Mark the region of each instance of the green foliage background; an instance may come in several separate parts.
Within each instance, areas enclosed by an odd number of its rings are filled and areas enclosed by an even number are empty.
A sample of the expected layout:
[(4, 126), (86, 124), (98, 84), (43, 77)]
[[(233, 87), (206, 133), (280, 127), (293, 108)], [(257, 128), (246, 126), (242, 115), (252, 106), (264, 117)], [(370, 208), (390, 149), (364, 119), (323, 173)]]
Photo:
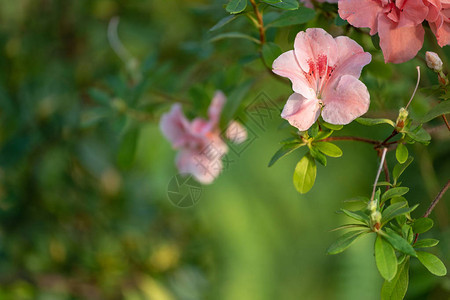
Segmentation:
[[(235, 39), (208, 41), (219, 33), (235, 31), (257, 36), (257, 31), (243, 15), (213, 33), (209, 29), (227, 14), (223, 7), (226, 1), (186, 0), (76, 0), (1, 0), (0, 5), (0, 299), (378, 299), (381, 282), (373, 258), (373, 240), (364, 238), (346, 252), (335, 257), (325, 255), (326, 248), (337, 236), (331, 229), (345, 222), (345, 216), (333, 213), (349, 198), (370, 194), (377, 166), (377, 154), (367, 145), (342, 142), (343, 158), (330, 159), (326, 170), (319, 165), (317, 182), (309, 194), (299, 196), (292, 184), (292, 173), (302, 149), (267, 169), (269, 159), (292, 129), (284, 126), (277, 112), (265, 119), (263, 129), (254, 125), (243, 112), (246, 106), (263, 93), (281, 108), (292, 90), (289, 85), (274, 78), (259, 60), (258, 48), (251, 41)], [(181, 102), (189, 116), (203, 114), (216, 88), (230, 95), (246, 94), (238, 113), (253, 132), (255, 139), (225, 170), (213, 185), (205, 186), (199, 204), (187, 210), (175, 207), (167, 200), (167, 184), (177, 172), (174, 165), (175, 153), (159, 131), (158, 118), (174, 102)], [(374, 47), (369, 36), (345, 26), (335, 26), (334, 5), (324, 5), (316, 18), (306, 24), (267, 30), (268, 40), (276, 43), (285, 51), (291, 49), (296, 32), (309, 27), (323, 27), (334, 35), (348, 34), (373, 54), (373, 62), (363, 71), (362, 80), (368, 86), (372, 99), (370, 116), (395, 118), (399, 108), (407, 103), (416, 82), (415, 65), (422, 66), (421, 88), (437, 83), (435, 76), (423, 63), (424, 50), (438, 51), (447, 63), (447, 56), (437, 46), (428, 29), (426, 44), (415, 60), (401, 65), (384, 65), (381, 52)], [(403, 185), (412, 188), (407, 196), (411, 203), (421, 203), (413, 217), (420, 217), (450, 175), (449, 134), (436, 132), (429, 147), (415, 145), (410, 151), (416, 159), (403, 178)], [(412, 263), (407, 299), (445, 299), (450, 296), (450, 277), (436, 278), (419, 265)], [(438, 226), (425, 236), (441, 239), (437, 254), (450, 266), (449, 198), (447, 193), (432, 216)], [(120, 16), (118, 35), (133, 58), (122, 61), (113, 51), (107, 38), (108, 23), (113, 16)], [(351, 123), (345, 133), (381, 139), (391, 132), (387, 125), (370, 128)], [(412, 105), (412, 114), (421, 116), (438, 100), (419, 91)], [(280, 11), (268, 8), (265, 19), (273, 19)], [(395, 158), (391, 152), (387, 160), (393, 166)], [(439, 118), (430, 125), (441, 124)]]

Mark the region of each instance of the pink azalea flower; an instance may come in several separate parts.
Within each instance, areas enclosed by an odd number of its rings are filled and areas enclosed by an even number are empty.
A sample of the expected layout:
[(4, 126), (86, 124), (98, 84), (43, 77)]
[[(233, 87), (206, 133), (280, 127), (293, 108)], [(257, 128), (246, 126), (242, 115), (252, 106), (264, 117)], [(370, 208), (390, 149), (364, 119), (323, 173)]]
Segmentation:
[[(304, 2), (305, 3), (305, 7), (313, 8), (314, 7), (311, 1), (312, 0), (300, 0), (300, 2)], [(338, 3), (338, 0), (315, 0), (318, 2), (325, 2), (334, 3)]]
[(435, 35), (437, 39), (439, 45), (442, 47), (450, 44), (450, 0), (426, 0), (426, 3), (429, 9), (428, 17), (426, 18), (430, 25), (431, 30)]
[[(223, 168), (222, 158), (228, 151), (228, 147), (221, 137), (220, 134), (219, 122), (221, 113), (226, 100), (225, 96), (222, 92), (218, 91), (215, 95), (208, 110), (208, 120), (197, 118), (191, 121), (187, 120), (182, 111), (180, 103), (174, 104), (169, 112), (162, 116), (160, 122), (160, 128), (163, 134), (172, 144), (173, 148), (180, 150), (176, 158), (176, 163), (178, 170), (182, 173), (192, 174), (197, 181), (204, 184), (209, 184), (218, 176)], [(240, 124), (232, 126), (240, 126), (240, 131), (235, 130), (232, 132), (227, 131), (226, 136), (234, 141), (243, 142), (242, 131), (246, 132), (242, 126)]]
[(422, 0), (339, 0), (339, 14), (341, 18), (346, 20), (352, 25), (356, 27), (369, 27), (371, 36), (378, 33), (380, 40), (380, 46), (384, 54), (385, 62), (401, 63), (409, 60), (413, 58), (421, 48), (424, 40), (424, 31), (422, 24), (428, 13), (428, 8)]
[(281, 116), (301, 131), (307, 130), (317, 119), (321, 113), (325, 121), (332, 124), (347, 124), (368, 111), (370, 100), (370, 96), (366, 87), (362, 82), (358, 80), (363, 67), (371, 61), (371, 55), (363, 50), (363, 48), (350, 38), (343, 36), (334, 38), (321, 28), (310, 28), (303, 32), (299, 32), (295, 40), (294, 49), (279, 56), (273, 63), (273, 72), (279, 75), (290, 79), (295, 93), (290, 96), (282, 112)]

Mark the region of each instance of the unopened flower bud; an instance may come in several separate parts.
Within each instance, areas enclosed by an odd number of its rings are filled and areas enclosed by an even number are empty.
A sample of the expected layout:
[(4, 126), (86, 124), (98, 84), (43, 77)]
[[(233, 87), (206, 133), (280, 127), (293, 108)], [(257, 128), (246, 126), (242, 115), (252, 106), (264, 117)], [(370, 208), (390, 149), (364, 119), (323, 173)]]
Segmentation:
[(399, 114), (396, 123), (395, 131), (400, 132), (403, 128), (405, 124), (405, 122), (408, 117), (409, 113), (406, 109), (402, 107), (399, 111)]
[(427, 51), (425, 56), (426, 58), (426, 62), (428, 67), (432, 69), (436, 72), (438, 72), (442, 71), (443, 63), (439, 56), (434, 52)]
[(375, 201), (370, 201), (367, 208), (368, 208), (368, 210), (372, 212), (376, 211), (377, 207), (377, 205)]

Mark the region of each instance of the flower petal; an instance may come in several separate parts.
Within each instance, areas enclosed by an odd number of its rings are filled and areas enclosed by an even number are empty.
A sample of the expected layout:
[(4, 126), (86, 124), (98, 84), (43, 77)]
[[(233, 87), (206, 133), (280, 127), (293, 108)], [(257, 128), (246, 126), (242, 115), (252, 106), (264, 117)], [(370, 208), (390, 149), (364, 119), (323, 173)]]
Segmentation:
[(309, 98), (314, 96), (315, 92), (306, 78), (303, 71), (300, 66), (295, 57), (293, 49), (280, 55), (273, 63), (273, 72), (278, 75), (289, 78), (292, 83), (292, 87), (294, 91), (301, 94), (305, 97)]
[(304, 131), (310, 128), (317, 119), (320, 113), (320, 106), (319, 101), (315, 98), (308, 99), (304, 97), (300, 94), (294, 93), (289, 98), (280, 116), (285, 119), (293, 126), (297, 128), (301, 131)]
[(328, 91), (323, 100), (325, 106), (322, 111), (322, 116), (325, 121), (332, 124), (341, 125), (347, 124), (367, 112), (370, 102), (370, 95), (365, 85), (355, 77), (348, 75), (341, 76), (341, 78), (335, 90), (333, 91)]
[(423, 0), (402, 0), (400, 1), (396, 1), (396, 6), (401, 10), (400, 17), (398, 25), (399, 27), (410, 26), (414, 26), (422, 23), (427, 16), (428, 12), (428, 8), (423, 2)]
[(327, 59), (325, 63), (329, 66), (334, 66), (337, 62), (337, 52), (338, 50), (334, 38), (324, 30), (320, 28), (309, 28), (298, 33), (295, 39), (294, 46), (295, 56), (300, 66), (306, 73), (310, 72), (310, 63), (312, 62), (321, 65), (322, 59), (325, 55)]
[(160, 120), (160, 128), (163, 134), (172, 144), (173, 148), (178, 148), (182, 146), (189, 140), (189, 136), (190, 126), (189, 122), (184, 115), (181, 108), (180, 104), (177, 103), (172, 106), (170, 111), (162, 116)]
[(399, 27), (394, 23), (385, 18), (380, 16), (378, 23), (378, 28), (380, 39), (380, 45), (386, 62), (401, 63), (409, 60), (415, 57), (417, 53), (421, 48), (424, 40), (424, 30), (421, 24), (413, 27)]
[(368, 27), (371, 29), (369, 34), (373, 35), (377, 33), (378, 27), (378, 14), (380, 14), (383, 9), (379, 1), (367, 0), (340, 0), (338, 4), (339, 8), (339, 14), (341, 18), (348, 21), (352, 25), (356, 27)]
[(210, 105), (208, 109), (208, 113), (209, 121), (211, 125), (211, 127), (215, 127), (218, 126), (220, 119), (222, 110), (225, 104), (226, 100), (226, 96), (221, 91), (217, 91), (214, 96)]

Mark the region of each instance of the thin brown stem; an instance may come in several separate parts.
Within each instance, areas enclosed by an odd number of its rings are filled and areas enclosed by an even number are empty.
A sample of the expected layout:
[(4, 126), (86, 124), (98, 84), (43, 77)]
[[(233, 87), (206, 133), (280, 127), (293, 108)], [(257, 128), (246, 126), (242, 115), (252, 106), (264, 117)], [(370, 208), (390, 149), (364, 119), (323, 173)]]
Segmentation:
[(367, 143), (375, 145), (379, 145), (380, 143), (380, 142), (375, 140), (363, 138), (362, 137), (344, 136), (339, 136), (335, 137), (330, 137), (323, 139), (317, 142), (340, 141), (338, 140), (349, 141), (358, 141)]
[[(386, 160), (385, 160), (383, 164), (383, 169), (385, 177), (385, 181), (388, 182), (390, 182), (390, 178), (389, 171)], [(389, 186), (386, 186), (386, 191), (389, 190)]]
[[(429, 216), (436, 205), (443, 196), (450, 186), (450, 180), (448, 180), (446, 184), (438, 194), (429, 207), (423, 216), (423, 217), (427, 217)], [(413, 245), (417, 242), (419, 234), (417, 233), (415, 236), (413, 243)]]
[(261, 45), (264, 45), (266, 41), (264, 25), (262, 15), (258, 9), (257, 5), (255, 2), (255, 0), (250, 0), (251, 5), (252, 4), (256, 17), (257, 17), (258, 25), (259, 32)]
[(448, 130), (450, 131), (450, 125), (444, 113), (442, 116), (442, 118), (443, 120), (446, 125)]

